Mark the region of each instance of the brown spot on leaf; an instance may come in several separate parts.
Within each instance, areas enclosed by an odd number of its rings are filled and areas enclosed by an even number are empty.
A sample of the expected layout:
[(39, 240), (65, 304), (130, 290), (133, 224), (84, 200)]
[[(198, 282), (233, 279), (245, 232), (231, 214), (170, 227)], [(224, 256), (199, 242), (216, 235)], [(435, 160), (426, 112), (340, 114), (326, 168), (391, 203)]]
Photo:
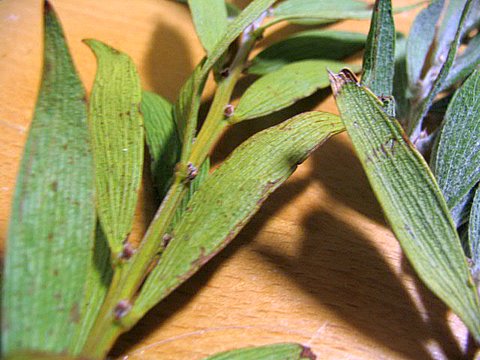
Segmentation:
[(300, 353), (301, 358), (305, 359), (316, 360), (316, 356), (309, 347), (303, 346), (301, 347), (303, 348), (301, 353), (301, 355)]
[(70, 317), (72, 321), (72, 322), (77, 323), (79, 322), (81, 317), (80, 314), (80, 308), (77, 302), (72, 307), (70, 311)]
[(55, 192), (57, 192), (58, 188), (58, 183), (57, 181), (53, 181), (51, 184), (51, 189)]

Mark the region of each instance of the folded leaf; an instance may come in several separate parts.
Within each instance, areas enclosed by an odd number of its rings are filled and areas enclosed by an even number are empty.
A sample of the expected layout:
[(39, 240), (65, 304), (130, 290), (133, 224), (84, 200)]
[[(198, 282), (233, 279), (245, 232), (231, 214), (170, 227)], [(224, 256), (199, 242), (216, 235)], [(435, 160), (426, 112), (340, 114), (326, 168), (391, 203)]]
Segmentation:
[(145, 127), (145, 137), (151, 159), (151, 170), (154, 180), (154, 184), (157, 189), (161, 199), (164, 197), (171, 183), (174, 173), (174, 168), (180, 157), (181, 143), (179, 139), (173, 114), (173, 105), (161, 96), (150, 92), (144, 91), (142, 95), (142, 101), (141, 106)]
[(207, 1), (203, 0), (187, 0), (192, 14), (194, 25), (200, 40), (208, 55), (216, 44), (222, 37), (227, 27), (228, 22), (227, 19), (227, 8), (224, 0), (211, 0)]
[(455, 94), (449, 105), (441, 132), (438, 145), (432, 157), (432, 168), (440, 188), (450, 209), (458, 205), (461, 201), (480, 180), (480, 71), (476, 70)]
[(393, 81), (395, 66), (395, 31), (394, 20), (392, 14), (392, 9), (391, 0), (376, 0), (372, 14), (372, 18), (363, 61), (363, 69), (362, 84), (370, 88), (373, 92), (379, 96), (391, 96), (393, 92)]
[(351, 55), (363, 48), (365, 44), (366, 36), (360, 33), (326, 30), (307, 30), (296, 34), (274, 44), (265, 49), (256, 56), (249, 67), (248, 72), (252, 74), (263, 75), (279, 69), (285, 65), (298, 61), (311, 59), (322, 60), (339, 60)]
[(98, 66), (97, 72), (91, 95), (89, 110), (89, 122), (94, 156), (97, 197), (97, 209), (100, 222), (112, 251), (112, 256), (116, 257), (123, 250), (123, 244), (131, 230), (142, 174), (144, 139), (143, 121), (140, 110), (141, 90), (139, 78), (132, 60), (126, 55), (96, 40), (86, 40), (85, 42), (92, 50), (97, 58)]
[(230, 121), (237, 122), (266, 115), (282, 109), (291, 105), (297, 101), (310, 95), (316, 91), (323, 88), (327, 88), (329, 84), (327, 69), (338, 71), (344, 67), (344, 63), (332, 61), (312, 60), (306, 60), (286, 65), (278, 70), (264, 76), (252, 84), (245, 92), (241, 98)]
[(477, 282), (477, 285), (480, 278), (480, 193), (478, 185), (477, 187), (471, 210), (470, 217), (468, 233), (468, 239), (470, 256), (472, 264), (471, 267), (474, 278)]
[(328, 138), (344, 129), (338, 116), (326, 113), (312, 112), (299, 115), (277, 126), (258, 133), (238, 147), (220, 167), (210, 175), (194, 195), (181, 221), (174, 227), (172, 240), (162, 255), (158, 264), (147, 279), (132, 310), (131, 319), (138, 319), (153, 306), (186, 280), (211, 258), (229, 243), (259, 208), (265, 199), (286, 180), (299, 164), (317, 147)]
[(204, 360), (314, 360), (316, 357), (309, 348), (298, 344), (290, 343), (291, 344), (286, 343), (284, 344), (279, 344), (256, 347), (252, 347), (223, 352), (207, 358)]
[(6, 355), (23, 350), (30, 350), (61, 353), (65, 353), (75, 340), (74, 335), (78, 324), (86, 277), (85, 270), (88, 266), (94, 239), (95, 220), (93, 163), (88, 134), (85, 92), (72, 62), (59, 20), (47, 1), (44, 12), (45, 29), (44, 38), (44, 62), (42, 83), (18, 176), (7, 240), (7, 252), (4, 266), (2, 300), (2, 354)]
[(343, 70), (340, 74), (332, 75), (332, 87), (342, 119), (375, 194), (391, 227), (411, 264), (423, 282), (461, 318), (470, 330), (475, 339), (480, 340), (480, 302), (464, 256), (462, 246), (441, 191), (423, 158), (409, 141), (398, 122), (383, 111), (382, 104), (370, 90), (358, 84), (353, 74), (347, 70)]

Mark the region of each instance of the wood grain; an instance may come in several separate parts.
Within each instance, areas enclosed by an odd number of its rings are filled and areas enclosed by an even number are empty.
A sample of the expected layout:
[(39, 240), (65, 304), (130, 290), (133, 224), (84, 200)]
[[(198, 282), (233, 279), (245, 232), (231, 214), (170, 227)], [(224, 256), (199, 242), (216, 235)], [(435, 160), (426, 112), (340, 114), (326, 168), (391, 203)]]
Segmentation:
[[(122, 337), (112, 352), (112, 356), (136, 359), (198, 359), (215, 352), (237, 347), (285, 341), (297, 341), (311, 346), (320, 359), (427, 359), (460, 358), (466, 345), (466, 329), (433, 295), (420, 284), (401, 254), (398, 244), (383, 220), (382, 214), (346, 136), (337, 137), (315, 152), (271, 198), (232, 244), (191, 280), (154, 309), (129, 333)], [(203, 55), (186, 7), (166, 0), (51, 0), (62, 20), (74, 59), (86, 87), (90, 91), (96, 64), (91, 53), (80, 41), (84, 38), (97, 38), (131, 55), (139, 69), (144, 87), (174, 100), (182, 83)], [(0, 189), (0, 237), (5, 237), (15, 179), (39, 85), (41, 64), (41, 0), (2, 0), (0, 4), (0, 140), (0, 171), (2, 178)], [(231, 149), (251, 134), (299, 111), (313, 108), (337, 112), (328, 92), (320, 92), (278, 115), (240, 124), (226, 134), (217, 147), (213, 161), (220, 162)], [(153, 198), (145, 190), (138, 208), (134, 237), (139, 238), (154, 210)], [(406, 33), (417, 11), (395, 16), (398, 28)], [(367, 32), (369, 23), (350, 21), (334, 27)], [(281, 27), (264, 39), (263, 46), (296, 29), (292, 27)], [(398, 6), (416, 2), (412, 0), (397, 0), (393, 5)], [(205, 98), (207, 104), (212, 90), (210, 85)]]

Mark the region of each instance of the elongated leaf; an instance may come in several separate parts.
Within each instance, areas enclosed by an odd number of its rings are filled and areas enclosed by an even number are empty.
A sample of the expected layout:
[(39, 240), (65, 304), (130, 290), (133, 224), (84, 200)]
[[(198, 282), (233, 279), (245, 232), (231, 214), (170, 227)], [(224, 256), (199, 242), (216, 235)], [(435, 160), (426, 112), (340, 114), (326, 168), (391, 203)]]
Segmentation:
[(207, 1), (203, 0), (188, 0), (189, 7), (190, 7), (195, 27), (200, 40), (208, 55), (216, 44), (222, 37), (227, 27), (228, 22), (227, 19), (227, 12), (226, 5), (224, 0), (211, 0)]
[(241, 98), (239, 103), (231, 120), (233, 122), (237, 122), (262, 116), (272, 113), (291, 105), (300, 99), (304, 98), (323, 88), (327, 88), (329, 84), (327, 69), (338, 71), (343, 68), (346, 64), (333, 61), (311, 60), (307, 60), (290, 64), (259, 79), (250, 86), (245, 92)]
[(458, 82), (460, 82), (467, 78), (480, 63), (480, 34), (478, 34), (469, 42), (467, 47), (461, 55), (456, 58), (449, 73), (447, 78), (442, 86), (442, 90), (446, 89)]
[(179, 139), (173, 114), (173, 105), (161, 96), (153, 93), (144, 91), (142, 95), (142, 102), (141, 106), (144, 119), (146, 140), (151, 159), (151, 169), (155, 185), (161, 198), (165, 196), (174, 174), (174, 168), (180, 157), (181, 143)]
[(253, 59), (247, 71), (252, 74), (263, 75), (279, 69), (285, 65), (298, 61), (311, 59), (322, 60), (339, 60), (351, 55), (365, 47), (366, 35), (360, 33), (326, 30), (308, 30), (296, 34), (272, 45), (261, 52)]
[(71, 353), (75, 355), (79, 355), (84, 345), (102, 304), (110, 284), (113, 273), (110, 260), (110, 252), (107, 240), (101, 229), (100, 224), (97, 224), (95, 243), (93, 249), (93, 254), (89, 266), (85, 269), (87, 273), (86, 286), (84, 298), (80, 314), (80, 322), (71, 349)]
[(480, 272), (480, 191), (478, 185), (476, 191), (470, 215), (468, 234), (469, 250), (472, 263), (472, 274), (478, 283)]
[(254, 0), (229, 24), (220, 42), (217, 43), (210, 53), (202, 69), (203, 73), (207, 73), (222, 55), (241, 33), (264, 13), (277, 0)]
[(376, 0), (372, 14), (372, 18), (363, 61), (363, 69), (362, 84), (370, 88), (373, 92), (379, 96), (391, 96), (393, 93), (393, 81), (395, 66), (395, 31), (394, 20), (392, 14), (392, 9), (391, 0)]
[(475, 338), (480, 341), (480, 304), (458, 236), (444, 199), (426, 163), (406, 137), (401, 127), (396, 120), (386, 115), (375, 95), (366, 88), (359, 85), (353, 75), (347, 69), (332, 77), (332, 87), (342, 119), (375, 194), (384, 211), (386, 217), (411, 264), (423, 282), (463, 320)]
[(97, 196), (97, 209), (100, 222), (114, 256), (118, 255), (122, 251), (123, 245), (131, 229), (142, 175), (144, 140), (143, 121), (140, 110), (141, 90), (139, 78), (132, 61), (128, 56), (96, 40), (86, 40), (85, 42), (92, 50), (97, 58), (98, 68), (90, 100), (89, 119), (95, 167)]
[(43, 78), (17, 181), (8, 235), (2, 296), (2, 354), (6, 355), (21, 350), (33, 350), (59, 353), (67, 351), (74, 340), (86, 278), (85, 270), (91, 256), (95, 227), (93, 163), (88, 134), (85, 92), (73, 64), (66, 44), (61, 26), (52, 8), (46, 2), (44, 16), (45, 25)]
[(223, 352), (207, 358), (204, 360), (314, 360), (316, 357), (309, 348), (298, 344), (290, 343), (283, 344), (279, 344), (256, 347), (252, 347)]
[(468, 19), (468, 15), (472, 7), (473, 0), (467, 0), (462, 12), (460, 19), (456, 22), (454, 27), (456, 31), (454, 39), (448, 44), (448, 48), (445, 50), (447, 54), (446, 58), (442, 52), (442, 56), (446, 61), (439, 61), (441, 66), (435, 67), (429, 67), (429, 74), (426, 74), (421, 83), (422, 85), (419, 97), (419, 105), (415, 108), (414, 115), (408, 127), (408, 132), (412, 139), (416, 142), (420, 139), (420, 133), (422, 129), (423, 121), (431, 105), (442, 88), (443, 83), (446, 79), (453, 64), (459, 46), (465, 23)]
[(422, 70), (435, 35), (436, 25), (440, 17), (444, 1), (445, 0), (433, 0), (426, 9), (422, 10), (416, 18), (413, 24), (408, 37), (406, 54), (408, 81), (413, 93), (419, 92), (416, 88), (420, 85), (418, 83), (422, 75)]
[(480, 71), (476, 70), (456, 93), (449, 105), (437, 149), (432, 158), (432, 165), (437, 181), (450, 209), (458, 205), (461, 201), (480, 180)]
[[(275, 7), (273, 12), (276, 22), (284, 20), (297, 23), (300, 20), (306, 21), (310, 25), (327, 23), (332, 21), (348, 19), (370, 19), (372, 12), (372, 8), (370, 4), (364, 1), (350, 0), (339, 0), (335, 1), (327, 0), (285, 0)], [(411, 10), (419, 5), (418, 4), (394, 9), (395, 13)]]
[(173, 238), (163, 254), (158, 265), (149, 276), (132, 310), (132, 318), (137, 319), (187, 279), (211, 258), (228, 244), (259, 208), (262, 202), (289, 177), (299, 163), (303, 161), (311, 151), (328, 138), (343, 130), (341, 122), (337, 116), (324, 113), (312, 112), (299, 115), (279, 125), (261, 132), (252, 137), (235, 150), (229, 158), (214, 172), (210, 175), (193, 197), (184, 216), (174, 229)]

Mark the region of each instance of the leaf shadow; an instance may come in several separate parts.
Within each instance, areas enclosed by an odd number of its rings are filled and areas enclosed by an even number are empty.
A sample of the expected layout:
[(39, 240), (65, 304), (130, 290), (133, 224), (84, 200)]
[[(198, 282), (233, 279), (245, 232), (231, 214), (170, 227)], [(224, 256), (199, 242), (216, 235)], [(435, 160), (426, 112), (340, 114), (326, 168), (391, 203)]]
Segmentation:
[(159, 21), (150, 41), (151, 44), (144, 61), (145, 77), (150, 88), (157, 93), (171, 101), (175, 100), (183, 83), (190, 75), (195, 65), (192, 60), (193, 58), (188, 42), (184, 35), (176, 28), (172, 25), (164, 21)]

